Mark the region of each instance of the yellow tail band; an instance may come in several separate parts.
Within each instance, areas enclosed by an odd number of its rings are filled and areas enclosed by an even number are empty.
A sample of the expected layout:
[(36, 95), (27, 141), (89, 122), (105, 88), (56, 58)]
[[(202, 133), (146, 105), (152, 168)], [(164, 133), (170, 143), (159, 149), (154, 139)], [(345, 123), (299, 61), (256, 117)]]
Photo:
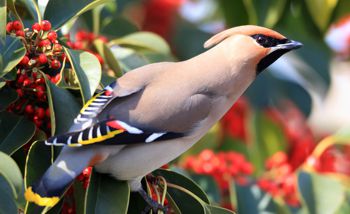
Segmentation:
[(29, 187), (25, 192), (25, 194), (24, 195), (26, 200), (30, 202), (34, 202), (36, 204), (40, 206), (45, 206), (52, 207), (58, 203), (59, 201), (59, 197), (42, 197), (38, 194), (33, 192), (32, 189), (32, 187)]

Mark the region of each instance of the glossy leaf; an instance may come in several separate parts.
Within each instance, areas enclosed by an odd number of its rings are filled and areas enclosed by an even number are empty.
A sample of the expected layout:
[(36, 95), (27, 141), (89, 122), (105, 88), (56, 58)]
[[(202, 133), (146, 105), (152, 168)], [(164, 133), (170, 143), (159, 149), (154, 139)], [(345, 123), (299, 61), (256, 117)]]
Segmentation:
[(74, 119), (79, 112), (80, 108), (79, 104), (77, 102), (70, 92), (65, 89), (60, 88), (55, 85), (48, 80), (47, 80), (45, 74), (44, 76), (46, 81), (48, 101), (50, 110), (51, 125), (51, 129), (52, 135), (56, 134), (60, 134), (66, 132), (72, 124)]
[(311, 16), (316, 24), (320, 30), (320, 31), (324, 32), (326, 29), (329, 23), (334, 10), (338, 2), (338, 0), (305, 0), (306, 4)]
[(42, 20), (42, 15), (39, 9), (38, 4), (38, 0), (21, 0), (24, 4), (26, 6), (27, 10), (36, 22), (39, 22), (39, 20)]
[(14, 197), (12, 193), (11, 187), (10, 185), (4, 177), (0, 174), (0, 202), (1, 200), (0, 207), (0, 213), (7, 214), (7, 213), (14, 214), (18, 212), (18, 210)]
[(168, 183), (172, 183), (180, 186), (190, 191), (197, 196), (204, 202), (206, 203), (210, 203), (210, 202), (207, 196), (203, 190), (193, 181), (189, 178), (185, 177), (185, 176), (173, 171), (167, 170), (159, 169), (151, 173), (155, 176), (161, 176), (165, 178), (165, 179)]
[(117, 78), (118, 77), (122, 76), (122, 72), (119, 64), (117, 60), (108, 46), (101, 40), (95, 40), (94, 42), (94, 46), (95, 46), (99, 53), (103, 58), (108, 65), (111, 70), (113, 70), (113, 71)]
[(134, 32), (138, 31), (138, 28), (132, 23), (125, 18), (120, 16), (119, 16), (108, 19), (105, 19), (102, 24), (101, 31), (102, 34), (105, 35), (115, 38), (125, 36), (128, 34), (134, 33)]
[(283, 14), (287, 3), (287, 0), (272, 0), (271, 2), (270, 0), (269, 6), (265, 20), (264, 25), (265, 26), (272, 29), (279, 20)]
[(339, 209), (346, 198), (346, 190), (344, 186), (338, 181), (333, 178), (313, 173), (309, 173), (302, 171), (298, 175), (298, 188), (301, 194), (303, 200), (302, 201), (303, 205), (307, 207), (308, 212), (311, 213), (325, 214), (334, 213)]
[(6, 33), (7, 16), (6, 0), (1, 0), (0, 3), (0, 42), (4, 42), (5, 41)]
[(23, 117), (18, 116), (11, 113), (5, 112), (0, 112), (0, 151), (10, 155), (14, 153), (18, 149), (28, 142), (33, 136), (35, 131), (35, 125), (31, 122)]
[(77, 0), (73, 1), (69, 0), (50, 0), (48, 3), (44, 13), (44, 19), (48, 20), (52, 23), (52, 28), (55, 29), (59, 28), (73, 18), (78, 16), (89, 10), (90, 10), (100, 5), (109, 1), (111, 0)]
[(18, 96), (18, 95), (15, 90), (12, 89), (8, 87), (2, 87), (4, 88), (0, 88), (0, 111), (2, 111), (6, 109), (10, 104), (17, 100)]
[(26, 51), (24, 46), (22, 42), (19, 38), (15, 38), (10, 36), (6, 36), (5, 43), (0, 42), (0, 77), (2, 77), (7, 73), (9, 72), (18, 64), (25, 54)]
[(149, 61), (141, 54), (130, 48), (119, 47), (113, 46), (111, 49), (111, 50), (114, 55), (118, 60), (120, 66), (123, 72), (124, 73), (144, 65), (149, 64)]
[[(25, 173), (25, 186), (26, 188), (38, 180), (50, 166), (53, 160), (52, 152), (52, 148), (50, 146), (46, 146), (43, 141), (37, 141), (32, 144), (32, 145), (29, 150), (26, 162)], [(33, 214), (40, 213), (41, 210), (43, 210), (43, 207), (36, 206), (34, 203), (27, 203), (26, 206), (25, 213), (28, 214)]]
[(101, 70), (101, 66), (97, 58), (92, 54), (88, 52), (68, 49), (65, 50), (70, 61), (71, 61), (72, 67), (78, 79), (83, 100), (84, 104), (91, 98), (98, 86), (101, 79), (102, 72)]
[[(237, 212), (240, 213), (250, 214), (263, 213), (277, 213), (277, 207), (270, 195), (263, 192), (255, 185), (244, 185), (246, 186), (235, 185), (235, 189), (237, 200)], [(247, 205), (247, 202), (249, 202), (249, 205)], [(231, 189), (230, 191), (235, 191)]]
[(153, 33), (147, 32), (136, 32), (138, 33), (133, 33), (121, 38), (120, 38), (110, 41), (110, 45), (118, 45), (128, 47), (130, 47), (134, 49), (144, 49), (165, 54), (169, 54), (170, 53), (170, 49), (165, 40), (163, 39), (159, 36)]
[(207, 196), (211, 202), (220, 203), (221, 199), (220, 197), (220, 193), (218, 185), (217, 185), (215, 180), (210, 176), (195, 174), (190, 174), (191, 179), (193, 179), (195, 183), (199, 185), (205, 192), (207, 195)]
[(85, 214), (97, 214), (101, 213), (106, 214), (122, 214), (127, 213), (128, 206), (130, 193), (130, 189), (126, 181), (118, 181), (110, 176), (106, 174), (100, 174), (93, 171), (90, 179), (90, 183), (87, 192), (85, 207)]
[(1, 176), (6, 180), (10, 187), (12, 195), (13, 196), (15, 200), (20, 200), (18, 199), (23, 198), (22, 193), (23, 195), (23, 180), (22, 175), (16, 163), (11, 157), (6, 154), (2, 152), (0, 152), (0, 176)]
[(244, 25), (249, 23), (249, 16), (253, 14), (249, 13), (248, 13), (247, 9), (244, 3), (244, 1), (240, 0), (239, 1), (225, 0), (218, 0), (219, 4), (223, 13), (225, 19), (225, 23), (228, 27), (232, 27), (240, 25)]
[(207, 213), (216, 214), (234, 214), (234, 212), (227, 209), (216, 206), (210, 205), (206, 205), (206, 209), (210, 212)]
[(249, 159), (254, 165), (257, 170), (256, 173), (261, 172), (264, 168), (264, 161), (278, 151), (284, 151), (287, 144), (283, 131), (280, 127), (265, 115), (261, 112), (257, 112), (254, 117), (250, 122), (252, 123), (251, 126), (253, 129), (251, 133), (254, 138), (251, 142), (252, 142), (249, 147), (247, 151), (248, 153)]

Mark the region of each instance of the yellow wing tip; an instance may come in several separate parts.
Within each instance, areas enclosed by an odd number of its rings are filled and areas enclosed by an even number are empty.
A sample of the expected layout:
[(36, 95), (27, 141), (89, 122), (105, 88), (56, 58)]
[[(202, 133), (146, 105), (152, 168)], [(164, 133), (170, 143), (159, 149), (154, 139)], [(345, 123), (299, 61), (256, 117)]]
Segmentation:
[(40, 206), (45, 206), (52, 207), (56, 205), (59, 201), (59, 197), (42, 197), (38, 194), (33, 192), (32, 189), (32, 187), (29, 187), (25, 192), (24, 196), (27, 201), (32, 202)]

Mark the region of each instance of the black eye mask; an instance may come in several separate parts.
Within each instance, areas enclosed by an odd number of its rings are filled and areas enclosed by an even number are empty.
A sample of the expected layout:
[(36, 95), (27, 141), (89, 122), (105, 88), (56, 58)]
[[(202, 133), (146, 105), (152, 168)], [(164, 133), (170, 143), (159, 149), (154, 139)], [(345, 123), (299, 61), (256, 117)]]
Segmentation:
[(284, 44), (288, 42), (289, 42), (289, 40), (285, 38), (283, 39), (278, 39), (264, 35), (260, 34), (257, 34), (250, 36), (255, 39), (257, 43), (266, 48), (271, 47), (272, 47), (276, 46), (280, 44)]

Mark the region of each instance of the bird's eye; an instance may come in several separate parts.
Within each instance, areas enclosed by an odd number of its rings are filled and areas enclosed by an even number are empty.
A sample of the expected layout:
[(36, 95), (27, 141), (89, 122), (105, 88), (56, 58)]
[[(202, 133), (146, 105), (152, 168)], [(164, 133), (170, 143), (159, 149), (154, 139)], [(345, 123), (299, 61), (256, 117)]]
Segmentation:
[(259, 34), (254, 35), (252, 36), (256, 41), (259, 44), (264, 47), (271, 47), (272, 43), (271, 45), (271, 40), (272, 38)]

